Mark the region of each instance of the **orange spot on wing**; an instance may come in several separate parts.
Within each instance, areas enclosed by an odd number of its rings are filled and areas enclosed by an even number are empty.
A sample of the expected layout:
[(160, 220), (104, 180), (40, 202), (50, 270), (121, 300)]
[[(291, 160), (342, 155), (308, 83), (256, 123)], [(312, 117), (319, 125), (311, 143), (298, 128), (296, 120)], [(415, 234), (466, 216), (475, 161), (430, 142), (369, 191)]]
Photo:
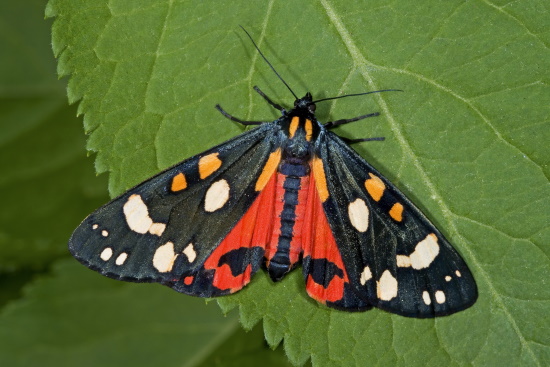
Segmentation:
[(271, 153), (256, 183), (255, 188), (256, 191), (261, 191), (265, 187), (269, 180), (273, 175), (277, 168), (281, 158), (281, 150), (280, 148)]
[(183, 281), (185, 285), (191, 285), (194, 279), (194, 277), (192, 276), (189, 276), (185, 277)]
[(312, 169), (313, 171), (315, 184), (317, 189), (318, 195), (321, 201), (324, 202), (328, 199), (329, 195), (323, 163), (322, 159), (315, 156), (312, 162)]
[(293, 138), (296, 132), (299, 125), (299, 118), (298, 116), (294, 116), (291, 121), (289, 128), (289, 137), (292, 138)]
[(180, 173), (173, 177), (171, 185), (171, 191), (174, 192), (180, 191), (185, 189), (186, 187), (187, 189), (187, 183), (185, 175), (182, 173)]
[(369, 173), (370, 179), (365, 180), (365, 187), (370, 196), (376, 201), (379, 201), (383, 195), (383, 194), (385, 190), (385, 185), (381, 179), (371, 173)]
[(307, 141), (311, 141), (313, 129), (312, 125), (312, 121), (308, 119), (306, 119), (305, 123), (306, 139)]
[(212, 153), (200, 158), (198, 165), (200, 178), (203, 179), (209, 176), (221, 167), (222, 161), (218, 157), (219, 153)]
[(401, 222), (403, 218), (402, 216), (403, 212), (403, 205), (400, 203), (395, 203), (392, 207), (389, 212), (390, 216), (396, 221)]

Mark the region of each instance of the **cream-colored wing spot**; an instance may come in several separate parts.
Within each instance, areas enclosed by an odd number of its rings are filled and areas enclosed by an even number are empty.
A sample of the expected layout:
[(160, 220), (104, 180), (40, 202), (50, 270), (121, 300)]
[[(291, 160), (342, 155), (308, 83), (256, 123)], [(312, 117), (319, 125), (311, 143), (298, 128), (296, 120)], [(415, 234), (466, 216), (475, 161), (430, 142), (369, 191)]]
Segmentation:
[(197, 255), (193, 245), (192, 243), (189, 243), (183, 251), (183, 255), (184, 253), (188, 259), (189, 263), (193, 263), (196, 258)]
[(377, 295), (380, 300), (387, 301), (391, 300), (397, 296), (398, 288), (398, 283), (396, 279), (392, 275), (389, 270), (385, 270), (377, 283)]
[(112, 248), (108, 247), (107, 247), (105, 248), (104, 248), (100, 255), (100, 257), (103, 261), (107, 261), (112, 257), (113, 253), (113, 252)]
[(116, 258), (115, 263), (118, 266), (123, 265), (126, 260), (128, 256), (129, 255), (125, 252), (123, 252)]
[(174, 251), (174, 244), (171, 242), (166, 242), (165, 244), (157, 248), (154, 255), (153, 260), (153, 265), (158, 271), (163, 273), (171, 271), (174, 263), (178, 255)]
[(429, 293), (427, 291), (423, 291), (422, 296), (423, 300), (426, 305), (430, 305), (431, 303), (431, 299)]
[(372, 273), (369, 267), (367, 265), (363, 270), (360, 277), (360, 283), (361, 285), (365, 285), (367, 281), (371, 279), (372, 277)]
[(367, 206), (363, 200), (358, 198), (349, 204), (348, 209), (348, 214), (350, 221), (352, 225), (356, 230), (360, 232), (364, 232), (368, 229), (369, 221), (369, 211)]
[(439, 253), (440, 249), (436, 235), (432, 233), (427, 236), (415, 246), (415, 249), (409, 256), (405, 255), (396, 255), (397, 267), (411, 267), (416, 270), (424, 269), (430, 266)]
[(396, 263), (398, 267), (411, 267), (411, 261), (409, 256), (403, 255), (396, 255)]
[(166, 224), (162, 223), (153, 223), (149, 229), (149, 233), (160, 237), (164, 231), (166, 227)]
[(445, 293), (443, 291), (439, 290), (435, 292), (435, 298), (437, 302), (437, 303), (441, 304), (445, 303), (446, 299)]
[(149, 214), (147, 206), (143, 201), (140, 195), (134, 194), (128, 198), (126, 203), (124, 204), (123, 209), (126, 221), (130, 229), (137, 233), (144, 234), (148, 232), (154, 235), (161, 236), (166, 226), (164, 223), (154, 223)]
[(205, 211), (209, 212), (213, 212), (222, 208), (226, 204), (229, 199), (230, 187), (228, 183), (225, 179), (221, 179), (221, 180), (214, 182), (209, 188), (206, 193), (204, 207)]

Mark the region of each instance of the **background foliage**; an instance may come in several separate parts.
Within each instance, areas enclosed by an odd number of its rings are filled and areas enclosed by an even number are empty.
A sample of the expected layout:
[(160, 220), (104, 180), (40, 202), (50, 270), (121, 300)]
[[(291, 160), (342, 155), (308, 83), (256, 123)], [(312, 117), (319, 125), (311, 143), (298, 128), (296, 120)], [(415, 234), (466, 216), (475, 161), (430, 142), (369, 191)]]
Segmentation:
[[(2, 209), (0, 213), (0, 365), (49, 365), (249, 365), (286, 363), (281, 348), (272, 353), (262, 341), (260, 323), (268, 344), (275, 347), (284, 339), (284, 351), (294, 364), (310, 361), (317, 366), (381, 364), (414, 365), (550, 365), (549, 279), (550, 251), (549, 121), (550, 17), (546, 2), (422, 1), (407, 4), (383, 1), (360, 1), (230, 2), (108, 0), (104, 1), (50, 0), (47, 6), (48, 21), (43, 21), (44, 0), (0, 4), (0, 49), (6, 51), (0, 62), (0, 153)], [(479, 283), (480, 299), (473, 308), (449, 317), (433, 320), (408, 319), (376, 310), (355, 314), (328, 310), (307, 298), (298, 270), (276, 285), (259, 273), (245, 291), (218, 301), (224, 311), (238, 308), (242, 325), (254, 330), (248, 334), (239, 329), (235, 311), (225, 318), (214, 304), (183, 296), (161, 286), (128, 284), (105, 279), (81, 266), (67, 256), (66, 240), (80, 219), (107, 200), (106, 185), (113, 196), (166, 167), (243, 131), (220, 116), (213, 107), (217, 102), (241, 118), (272, 119), (277, 116), (250, 88), (257, 84), (275, 100), (290, 104), (289, 94), (255, 52), (237, 24), (247, 27), (275, 66), (300, 96), (308, 90), (318, 97), (386, 88), (402, 88), (406, 93), (383, 94), (319, 105), (318, 117), (323, 121), (380, 110), (380, 119), (343, 126), (338, 132), (349, 137), (386, 136), (386, 142), (357, 145), (356, 149), (426, 211), (466, 259)], [(52, 41), (59, 74), (68, 77), (68, 98), (76, 104), (68, 108), (64, 83), (56, 79), (48, 32), (53, 22)], [(84, 118), (88, 150), (93, 151), (96, 171), (110, 174), (94, 177), (92, 159), (85, 157), (84, 140), (75, 105)]]

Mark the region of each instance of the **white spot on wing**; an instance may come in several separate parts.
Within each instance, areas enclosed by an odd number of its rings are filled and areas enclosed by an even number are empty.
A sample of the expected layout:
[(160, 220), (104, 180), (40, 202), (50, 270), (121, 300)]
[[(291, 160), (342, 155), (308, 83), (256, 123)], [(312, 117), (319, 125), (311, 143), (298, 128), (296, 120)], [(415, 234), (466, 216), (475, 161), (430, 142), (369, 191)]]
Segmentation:
[(166, 227), (166, 224), (162, 223), (153, 223), (149, 229), (149, 233), (156, 235), (160, 237), (164, 231)]
[(437, 303), (441, 304), (445, 302), (446, 301), (446, 297), (444, 292), (440, 290), (439, 290), (435, 292), (435, 296)]
[(225, 179), (221, 179), (221, 180), (214, 182), (209, 188), (206, 193), (205, 198), (205, 202), (204, 207), (206, 212), (213, 212), (223, 207), (227, 202), (229, 198), (229, 194), (230, 188), (228, 183)]
[(153, 222), (149, 216), (148, 209), (142, 199), (140, 195), (135, 194), (130, 196), (128, 200), (123, 207), (123, 211), (125, 215), (126, 221), (130, 229), (138, 233), (143, 234), (147, 233)]
[(452, 277), (451, 279), (451, 276), (445, 276), (445, 280), (448, 282), (451, 281)]
[(438, 244), (436, 234), (431, 233), (424, 239), (417, 244), (414, 251), (408, 256), (404, 255), (396, 255), (396, 262), (398, 267), (411, 267), (417, 270), (423, 269), (429, 267), (439, 253), (440, 248)]
[(101, 236), (107, 237), (109, 234), (107, 230), (102, 230), (101, 234), (103, 235)]
[(154, 223), (149, 214), (147, 206), (143, 201), (140, 195), (134, 194), (128, 198), (126, 203), (124, 204), (123, 209), (126, 221), (132, 231), (142, 234), (149, 232), (154, 235), (161, 236), (166, 226), (164, 223)]
[(160, 272), (168, 272), (172, 269), (174, 262), (178, 255), (174, 251), (174, 244), (171, 242), (167, 242), (167, 243), (159, 247), (156, 251), (153, 258), (153, 266)]
[(192, 243), (189, 243), (187, 247), (183, 250), (183, 252), (187, 257), (189, 262), (192, 263), (196, 258), (196, 253), (195, 251)]
[(107, 261), (112, 257), (113, 253), (113, 252), (112, 248), (108, 247), (107, 247), (101, 252), (100, 257), (102, 260)]
[(126, 260), (128, 256), (129, 255), (125, 252), (123, 252), (116, 258), (115, 263), (115, 264), (119, 266), (123, 264)]
[(366, 266), (361, 274), (360, 279), (360, 281), (361, 285), (365, 285), (367, 281), (371, 279), (372, 277), (372, 273), (369, 267), (367, 266)]
[(431, 303), (431, 299), (428, 292), (427, 291), (423, 291), (422, 296), (423, 300), (426, 305), (430, 305)]
[(359, 198), (349, 204), (348, 209), (348, 215), (351, 223), (356, 230), (360, 232), (364, 232), (367, 230), (369, 223), (369, 212), (368, 208), (363, 200)]
[(396, 262), (398, 267), (410, 267), (411, 265), (411, 261), (409, 256), (403, 255), (397, 255), (396, 258)]
[(455, 273), (457, 276), (457, 277), (461, 277), (461, 275), (460, 271), (456, 270)]
[(388, 301), (396, 297), (398, 289), (398, 283), (396, 279), (392, 276), (389, 270), (385, 270), (377, 283), (377, 295), (379, 299), (384, 301)]
[(92, 226), (92, 230), (93, 228), (94, 230), (98, 228), (98, 224), (93, 224)]

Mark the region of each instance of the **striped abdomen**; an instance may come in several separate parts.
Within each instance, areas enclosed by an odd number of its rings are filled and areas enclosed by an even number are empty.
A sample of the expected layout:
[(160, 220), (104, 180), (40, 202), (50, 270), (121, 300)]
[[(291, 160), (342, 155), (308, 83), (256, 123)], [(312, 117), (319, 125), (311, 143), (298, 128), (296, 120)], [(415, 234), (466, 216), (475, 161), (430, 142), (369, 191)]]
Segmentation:
[(294, 267), (299, 260), (302, 252), (302, 231), (308, 198), (308, 194), (311, 178), (309, 174), (309, 166), (284, 163), (277, 174), (276, 181), (276, 187), (275, 210), (273, 221), (273, 230), (270, 242), (266, 245), (266, 255), (268, 272), (273, 281), (279, 280)]

